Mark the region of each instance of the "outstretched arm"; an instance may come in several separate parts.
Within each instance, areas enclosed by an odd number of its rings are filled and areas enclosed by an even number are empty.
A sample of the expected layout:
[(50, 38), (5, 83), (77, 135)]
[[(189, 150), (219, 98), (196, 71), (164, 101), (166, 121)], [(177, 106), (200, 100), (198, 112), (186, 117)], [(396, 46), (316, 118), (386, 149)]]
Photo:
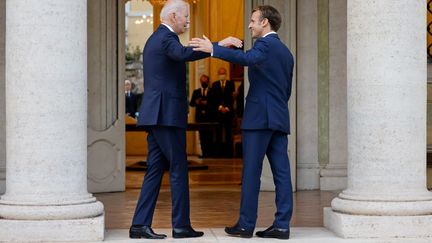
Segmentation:
[[(213, 43), (204, 35), (203, 34), (203, 38), (193, 38), (189, 43), (190, 46), (192, 46), (194, 51), (199, 51), (209, 53), (213, 53)], [(216, 43), (220, 46), (227, 47), (228, 47), (235, 46), (233, 47), (241, 48), (243, 45), (241, 40), (235, 37), (230, 36)]]
[(213, 57), (214, 57), (245, 66), (251, 66), (266, 60), (269, 49), (268, 44), (264, 41), (262, 39), (258, 39), (252, 49), (248, 50), (246, 53), (241, 50), (237, 50), (224, 47), (216, 43), (211, 43), (208, 38), (200, 39), (202, 38), (193, 38), (191, 42), (190, 41), (190, 46), (194, 47), (193, 50), (211, 53)]
[(211, 56), (207, 53), (198, 51), (194, 51), (193, 48), (183, 46), (179, 41), (178, 37), (174, 34), (170, 34), (163, 40), (162, 44), (165, 50), (165, 52), (168, 56), (174, 60), (179, 61), (193, 61), (208, 57)]

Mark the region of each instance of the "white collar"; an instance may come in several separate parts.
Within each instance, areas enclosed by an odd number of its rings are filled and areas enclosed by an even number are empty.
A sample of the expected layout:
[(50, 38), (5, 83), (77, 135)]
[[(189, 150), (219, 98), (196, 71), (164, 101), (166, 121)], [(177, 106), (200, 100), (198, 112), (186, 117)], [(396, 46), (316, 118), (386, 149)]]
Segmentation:
[(271, 31), (267, 33), (263, 36), (263, 38), (271, 34), (278, 34), (274, 31)]
[(163, 23), (160, 23), (163, 25), (167, 27), (170, 31), (175, 33), (175, 32), (172, 27), (167, 24)]

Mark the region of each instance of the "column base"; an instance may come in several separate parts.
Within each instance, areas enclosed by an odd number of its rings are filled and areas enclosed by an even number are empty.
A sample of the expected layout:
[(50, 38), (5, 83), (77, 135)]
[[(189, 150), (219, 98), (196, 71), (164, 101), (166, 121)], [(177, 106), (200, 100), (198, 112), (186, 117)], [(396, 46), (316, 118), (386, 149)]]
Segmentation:
[(347, 177), (321, 177), (320, 180), (320, 190), (323, 191), (329, 191), (342, 190), (346, 189), (347, 183)]
[(329, 207), (324, 208), (324, 226), (328, 229), (332, 231), (337, 235), (344, 238), (419, 238), (432, 237), (432, 215), (416, 216), (378, 216), (356, 215), (345, 214), (336, 212)]
[(328, 191), (341, 190), (346, 189), (347, 185), (347, 170), (345, 169), (333, 168), (330, 168), (326, 169), (322, 169), (320, 172), (320, 190), (324, 191)]
[(318, 168), (298, 168), (297, 171), (297, 190), (315, 190), (320, 189), (320, 179), (319, 181), (320, 175), (320, 169)]
[(56, 242), (77, 241), (104, 241), (104, 214), (93, 218), (66, 220), (16, 220), (0, 219), (0, 237), (1, 241), (33, 242), (58, 241)]

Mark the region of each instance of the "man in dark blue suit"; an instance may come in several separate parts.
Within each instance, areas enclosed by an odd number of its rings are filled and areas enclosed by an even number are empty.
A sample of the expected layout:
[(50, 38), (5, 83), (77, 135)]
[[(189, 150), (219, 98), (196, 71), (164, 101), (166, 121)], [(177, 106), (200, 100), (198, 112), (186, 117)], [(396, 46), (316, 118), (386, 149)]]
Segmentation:
[(162, 23), (154, 33), (149, 38), (144, 48), (143, 55), (144, 83), (144, 91), (138, 119), (138, 126), (144, 126), (148, 132), (148, 156), (147, 161), (148, 169), (142, 187), (129, 233), (130, 238), (164, 239), (166, 235), (155, 233), (151, 228), (152, 220), (164, 170), (169, 167), (172, 201), (172, 223), (173, 229), (172, 233), (174, 238), (200, 237), (204, 233), (196, 231), (191, 227), (190, 216), (187, 159), (186, 150), (186, 133), (188, 106), (186, 88), (186, 62), (200, 59), (210, 56), (206, 53), (193, 51), (191, 47), (185, 47), (180, 43), (178, 35), (184, 33), (189, 23), (189, 7), (187, 3), (181, 0), (169, 0), (162, 9), (160, 14)]
[[(215, 122), (214, 113), (212, 110), (212, 102), (214, 102), (214, 95), (212, 95), (212, 91), (209, 86), (210, 79), (209, 76), (203, 74), (200, 78), (201, 88), (195, 89), (193, 92), (189, 105), (196, 108), (195, 113), (195, 122), (202, 123)], [(202, 153), (203, 158), (214, 156), (214, 150), (213, 133), (207, 129), (199, 130), (199, 136)]]
[(293, 57), (286, 45), (282, 43), (276, 32), (279, 28), (281, 23), (281, 17), (277, 10), (270, 6), (259, 6), (253, 10), (249, 27), (252, 32), (252, 37), (257, 38), (253, 48), (246, 52), (222, 47), (212, 43), (207, 39), (194, 38), (190, 43), (194, 50), (212, 53), (211, 56), (250, 67), (248, 71), (250, 82), (242, 124), (243, 146), (243, 167), (242, 190), (239, 221), (232, 227), (226, 227), (225, 230), (228, 234), (251, 238), (256, 224), (261, 171), (264, 155), (268, 156), (276, 188), (276, 204), (277, 210), (273, 224), (267, 229), (256, 233), (258, 237), (288, 239), (290, 234), (289, 227), (293, 206), (290, 167), (287, 151), (288, 147), (288, 140), (287, 136), (290, 132), (289, 112), (287, 104), (291, 94), (292, 79), (294, 62)]
[(125, 107), (126, 115), (130, 116), (134, 118), (135, 118), (136, 108), (137, 104), (137, 100), (135, 94), (131, 91), (132, 87), (132, 83), (128, 80), (125, 80)]
[(226, 74), (227, 72), (225, 68), (221, 67), (218, 71), (219, 80), (214, 82), (212, 85), (212, 87), (215, 98), (216, 104), (215, 102), (216, 107), (214, 107), (216, 111), (216, 118), (219, 124), (219, 130), (216, 137), (217, 139), (217, 145), (219, 148), (218, 155), (225, 157), (232, 157), (233, 153), (232, 149), (233, 147), (232, 125), (234, 117), (234, 98), (235, 86), (233, 81), (226, 79)]

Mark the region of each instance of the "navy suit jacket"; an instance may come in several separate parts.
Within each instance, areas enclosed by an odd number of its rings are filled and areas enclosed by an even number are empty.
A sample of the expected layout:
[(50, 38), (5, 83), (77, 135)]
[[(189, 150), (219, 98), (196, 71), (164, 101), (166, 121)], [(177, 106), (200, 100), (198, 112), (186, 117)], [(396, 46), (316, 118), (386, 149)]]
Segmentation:
[(229, 108), (231, 114), (233, 112), (234, 102), (233, 94), (235, 91), (235, 85), (233, 81), (229, 80), (225, 80), (225, 85), (224, 89), (222, 89), (222, 85), (220, 79), (212, 84), (212, 88), (215, 95), (216, 103), (216, 111), (220, 105), (224, 106)]
[[(202, 88), (197, 88), (199, 89), (195, 89), (192, 95), (191, 100), (189, 105), (196, 108), (195, 117), (195, 121), (198, 122), (210, 122), (214, 120), (214, 113), (212, 110), (212, 99), (214, 99), (212, 93), (212, 89), (208, 88), (207, 87), (206, 96), (202, 96)], [(197, 103), (198, 98), (199, 99), (206, 100), (207, 104), (206, 105), (198, 104)]]
[(182, 128), (186, 128), (187, 124), (187, 120), (188, 106), (186, 88), (186, 62), (200, 59), (210, 56), (206, 53), (193, 51), (191, 47), (184, 47), (180, 42), (177, 34), (171, 31), (165, 25), (160, 25), (156, 31), (150, 36), (144, 48), (143, 55), (144, 91), (137, 124), (139, 126), (153, 126), (157, 125), (166, 126), (170, 126)]
[(128, 97), (125, 93), (125, 101), (126, 105), (125, 110), (126, 108), (126, 113), (130, 115), (131, 117), (135, 117), (136, 110), (137, 104), (137, 100), (136, 95), (131, 92), (130, 91), (130, 95)]
[(222, 47), (215, 43), (213, 45), (213, 57), (218, 58), (245, 66), (249, 66), (248, 72), (250, 87), (246, 99), (246, 103), (241, 129), (267, 129), (281, 131), (286, 133), (290, 133), (290, 121), (289, 116), (288, 103), (291, 93), (292, 80), (294, 63), (293, 56), (285, 44), (281, 42), (277, 34), (270, 34), (262, 38), (258, 38), (252, 48), (246, 52), (238, 50)]

